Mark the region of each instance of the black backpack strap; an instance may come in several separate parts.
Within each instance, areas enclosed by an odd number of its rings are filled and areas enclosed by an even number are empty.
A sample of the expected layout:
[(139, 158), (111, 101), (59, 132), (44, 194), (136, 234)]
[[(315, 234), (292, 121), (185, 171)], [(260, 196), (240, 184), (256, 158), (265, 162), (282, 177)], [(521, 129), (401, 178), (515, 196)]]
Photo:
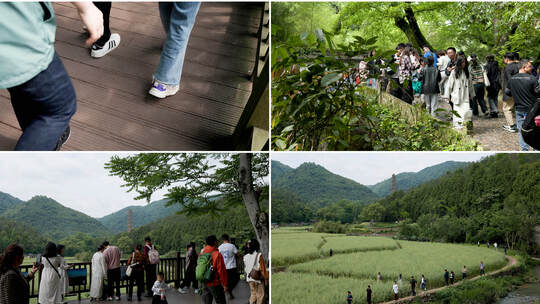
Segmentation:
[(52, 16), (52, 15), (49, 9), (45, 3), (43, 2), (39, 2), (39, 3), (42, 8), (44, 12), (44, 16), (43, 20), (45, 21), (51, 18)]
[(57, 269), (54, 266), (50, 261), (48, 257), (44, 257), (46, 258), (48, 262), (51, 266), (55, 272), (56, 272), (59, 277), (60, 279), (61, 277), (61, 276)]

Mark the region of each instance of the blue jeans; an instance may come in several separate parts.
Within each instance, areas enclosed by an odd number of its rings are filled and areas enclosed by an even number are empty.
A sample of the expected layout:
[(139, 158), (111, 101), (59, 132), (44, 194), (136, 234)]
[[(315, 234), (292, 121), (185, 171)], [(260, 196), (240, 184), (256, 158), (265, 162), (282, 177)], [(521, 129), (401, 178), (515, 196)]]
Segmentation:
[(20, 126), (23, 132), (16, 145), (15, 150), (46, 151), (52, 151), (63, 133), (69, 125), (69, 121), (76, 111), (76, 95), (70, 79), (58, 55), (55, 53), (52, 61), (46, 69), (30, 80), (23, 84), (9, 89), (12, 104)]
[(191, 31), (194, 25), (200, 2), (159, 2), (160, 15), (163, 26), (167, 34), (167, 38), (162, 51), (159, 65), (154, 75), (155, 79), (165, 84), (172, 85), (179, 85), (181, 77), (183, 64), (186, 50)]
[(516, 122), (519, 134), (519, 143), (522, 151), (528, 151), (530, 150), (530, 146), (524, 142), (521, 131), (522, 125), (526, 117), (527, 113), (525, 112), (520, 112), (516, 110), (515, 112)]
[(490, 113), (498, 113), (498, 101), (497, 97), (491, 97), (488, 93), (488, 99), (490, 111)]

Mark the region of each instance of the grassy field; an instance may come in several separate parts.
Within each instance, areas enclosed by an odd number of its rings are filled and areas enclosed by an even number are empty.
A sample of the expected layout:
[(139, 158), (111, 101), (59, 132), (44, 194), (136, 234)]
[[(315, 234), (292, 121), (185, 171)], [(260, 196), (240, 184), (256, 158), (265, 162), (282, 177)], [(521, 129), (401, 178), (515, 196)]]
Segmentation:
[[(345, 303), (346, 292), (350, 290), (353, 294), (355, 304), (365, 301), (365, 289), (371, 284), (375, 303), (392, 299), (392, 285), (401, 273), (403, 280), (400, 287), (400, 297), (410, 295), (409, 279), (413, 274), (419, 283), (422, 273), (426, 277), (428, 289), (444, 286), (444, 268), (456, 273), (456, 281), (461, 280), (461, 269), (466, 264), (468, 277), (478, 275), (480, 261), (484, 261), (488, 272), (502, 267), (507, 263), (503, 252), (476, 246), (456, 244), (398, 241), (389, 238), (318, 234), (314, 233), (288, 231), (276, 234), (272, 231), (272, 266), (286, 266), (285, 271), (274, 273), (272, 277), (272, 302), (283, 304), (318, 303), (322, 304)], [(384, 279), (378, 283), (376, 277), (379, 271)], [(330, 258), (327, 253), (331, 247), (335, 255)], [(306, 256), (309, 247), (311, 255)]]
[(286, 229), (284, 232), (272, 233), (272, 267), (278, 267), (300, 263), (320, 258), (320, 257), (329, 256), (330, 248), (335, 254), (361, 251), (390, 249), (397, 249), (397, 245), (395, 241), (389, 238), (371, 237), (349, 236), (341, 234), (312, 233), (304, 232), (292, 232)]

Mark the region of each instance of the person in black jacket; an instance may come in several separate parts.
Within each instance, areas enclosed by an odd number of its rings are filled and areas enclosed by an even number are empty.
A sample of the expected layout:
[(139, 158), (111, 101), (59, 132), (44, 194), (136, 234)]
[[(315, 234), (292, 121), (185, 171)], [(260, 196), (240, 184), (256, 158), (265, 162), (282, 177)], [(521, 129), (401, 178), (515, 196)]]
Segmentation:
[(29, 304), (30, 290), (29, 282), (35, 277), (35, 273), (40, 269), (34, 265), (30, 273), (26, 277), (20, 272), (19, 267), (23, 262), (24, 258), (24, 252), (22, 247), (16, 244), (11, 244), (6, 247), (2, 256), (0, 256), (0, 304)]
[(490, 113), (491, 118), (498, 118), (498, 98), (499, 92), (502, 88), (501, 81), (501, 72), (499, 68), (498, 63), (495, 59), (494, 55), (490, 54), (491, 55), (486, 56), (486, 62), (485, 69), (487, 77), (489, 81), (489, 86), (487, 86), (487, 95)]
[(527, 114), (536, 102), (540, 94), (540, 85), (534, 76), (531, 75), (532, 67), (530, 60), (525, 59), (520, 61), (519, 66), (519, 73), (515, 75), (509, 80), (505, 89), (505, 94), (514, 98), (513, 99), (515, 104), (515, 115), (517, 126), (519, 133), (519, 141), (522, 151), (527, 151), (531, 148), (524, 142), (521, 131), (521, 127), (525, 119)]
[[(507, 122), (507, 125), (503, 125), (503, 127), (506, 131), (514, 133), (517, 132), (517, 128), (515, 124), (514, 117), (514, 99), (503, 91), (503, 112)], [(515, 59), (515, 55), (512, 51), (505, 54), (504, 59), (505, 64), (507, 64), (504, 70), (504, 87), (506, 88), (510, 79), (516, 74), (519, 73), (519, 65)]]
[(426, 58), (427, 64), (420, 72), (419, 80), (422, 84), (421, 90), (424, 97), (424, 101), (427, 110), (433, 117), (437, 117), (435, 112), (437, 109), (439, 100), (438, 95), (440, 92), (439, 87), (439, 83), (441, 80), (441, 75), (436, 67), (433, 66), (434, 62), (434, 58), (430, 56)]

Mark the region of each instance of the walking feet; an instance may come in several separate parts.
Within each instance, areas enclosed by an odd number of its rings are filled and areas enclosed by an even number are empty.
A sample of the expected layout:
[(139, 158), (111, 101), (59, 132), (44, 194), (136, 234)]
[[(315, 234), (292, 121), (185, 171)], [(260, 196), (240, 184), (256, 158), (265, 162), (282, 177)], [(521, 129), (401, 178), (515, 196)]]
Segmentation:
[(174, 95), (178, 92), (179, 88), (179, 85), (173, 86), (175, 85), (170, 85), (162, 83), (157, 80), (154, 80), (151, 89), (149, 90), (149, 94), (155, 97), (160, 98), (165, 98), (165, 97)]
[(117, 33), (112, 33), (108, 41), (106, 42), (101, 46), (96, 43), (93, 44), (91, 48), (91, 56), (95, 58), (99, 58), (104, 56), (119, 46), (120, 42), (120, 35)]
[(503, 125), (503, 129), (508, 132), (512, 133), (516, 133), (517, 132), (517, 128), (515, 124), (513, 125)]
[(71, 131), (69, 125), (65, 130), (64, 132), (58, 140), (56, 145), (55, 147), (55, 151), (59, 151), (64, 144), (69, 140), (71, 133)]

